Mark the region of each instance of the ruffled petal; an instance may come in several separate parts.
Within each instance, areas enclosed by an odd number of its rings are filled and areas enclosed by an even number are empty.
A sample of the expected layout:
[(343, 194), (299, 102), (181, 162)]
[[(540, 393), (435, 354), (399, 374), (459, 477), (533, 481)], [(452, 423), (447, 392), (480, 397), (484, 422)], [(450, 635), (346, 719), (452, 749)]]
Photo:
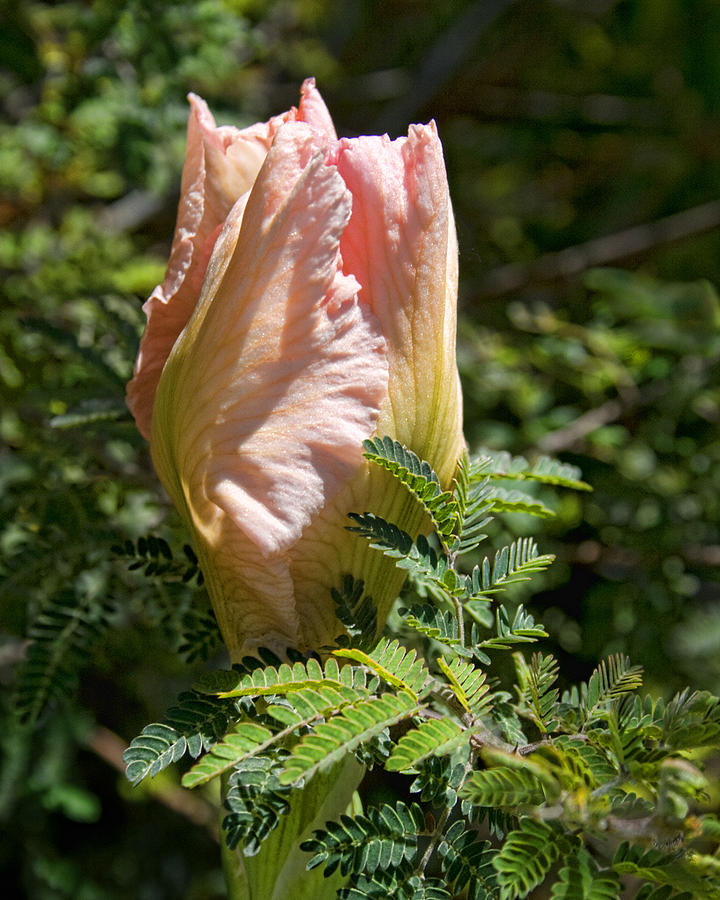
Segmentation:
[(142, 340), (133, 378), (128, 386), (127, 401), (142, 434), (149, 439), (154, 398), (161, 372), (174, 343), (190, 317), (200, 294), (208, 263), (220, 230), (230, 210), (251, 188), (280, 127), (297, 117), (307, 119), (318, 133), (335, 136), (332, 121), (319, 93), (310, 79), (304, 86), (300, 107), (244, 129), (227, 126), (218, 127), (204, 100), (193, 94), (189, 94), (191, 109), (177, 223), (169, 262), (163, 284), (157, 287), (143, 308), (148, 320)]
[[(353, 196), (352, 216), (340, 242), (345, 271), (353, 273), (362, 286), (358, 299), (375, 313), (387, 342), (390, 372), (389, 393), (378, 420), (376, 433), (396, 438), (430, 461), (445, 486), (449, 485), (464, 447), (461, 418), (461, 398), (455, 358), (457, 275), (457, 247), (441, 148), (434, 126), (412, 126), (408, 137), (391, 142), (386, 136), (342, 140), (331, 155)], [(348, 511), (370, 511), (414, 534), (430, 527), (418, 503), (394, 478), (376, 466), (362, 468), (330, 505), (323, 508), (292, 549), (290, 571), (295, 590), (300, 646), (315, 647), (330, 643), (340, 630), (327, 598), (333, 587), (339, 587), (346, 572), (363, 581), (377, 608), (379, 624), (383, 623), (402, 585), (403, 575), (383, 553), (370, 549), (345, 530)]]
[[(302, 123), (288, 123), (279, 133), (241, 215), (233, 209), (213, 254), (198, 306), (170, 355), (159, 384), (150, 442), (156, 467), (177, 506), (186, 510), (199, 542), (208, 549), (205, 565), (217, 570), (219, 549), (228, 568), (215, 580), (223, 594), (234, 584), (232, 603), (244, 598), (244, 609), (263, 607), (261, 577), (238, 589), (245, 580), (243, 570), (260, 552), (273, 566), (298, 540), (303, 530), (362, 466), (362, 441), (374, 432), (380, 407), (387, 396), (386, 345), (372, 312), (357, 301), (358, 282), (342, 273), (338, 243), (350, 216), (351, 198), (335, 168), (327, 165), (313, 130)], [(292, 596), (276, 611), (275, 633), (289, 633), (295, 614)], [(268, 619), (267, 606), (259, 617)]]
[(331, 116), (323, 99), (316, 87), (315, 78), (307, 78), (303, 83), (301, 89), (301, 100), (298, 112), (298, 120), (309, 124), (318, 136), (323, 136), (332, 141), (337, 141), (337, 134)]
[(461, 399), (455, 357), (457, 285), (457, 244), (441, 145), (434, 124), (411, 126), (408, 137), (391, 141), (387, 136), (341, 139), (332, 158), (353, 196), (353, 213), (340, 243), (345, 269), (355, 275), (362, 287), (359, 299), (373, 311), (389, 344), (390, 397), (378, 421), (378, 434), (390, 434), (433, 463), (443, 483), (448, 485), (463, 447)]

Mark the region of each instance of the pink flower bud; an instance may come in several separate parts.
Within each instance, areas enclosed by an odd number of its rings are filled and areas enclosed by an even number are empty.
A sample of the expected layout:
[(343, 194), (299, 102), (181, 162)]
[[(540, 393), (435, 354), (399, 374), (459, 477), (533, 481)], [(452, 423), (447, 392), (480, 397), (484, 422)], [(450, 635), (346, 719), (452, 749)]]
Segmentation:
[(150, 445), (157, 473), (189, 526), (223, 635), (233, 659), (255, 646), (316, 648), (330, 643), (341, 632), (330, 591), (348, 573), (364, 581), (383, 622), (403, 580), (391, 561), (346, 530), (348, 511), (373, 512), (415, 534), (424, 527), (422, 511), (404, 487), (362, 457), (362, 440), (377, 434), (396, 438), (430, 462), (448, 487), (463, 449), (461, 398), (455, 359), (457, 248), (442, 151), (434, 123), (411, 127), (407, 138), (369, 137), (337, 140), (332, 122), (312, 79), (305, 81), (299, 108), (247, 129), (217, 128), (203, 100), (193, 97), (177, 227), (165, 280), (144, 306), (148, 319), (127, 402)]

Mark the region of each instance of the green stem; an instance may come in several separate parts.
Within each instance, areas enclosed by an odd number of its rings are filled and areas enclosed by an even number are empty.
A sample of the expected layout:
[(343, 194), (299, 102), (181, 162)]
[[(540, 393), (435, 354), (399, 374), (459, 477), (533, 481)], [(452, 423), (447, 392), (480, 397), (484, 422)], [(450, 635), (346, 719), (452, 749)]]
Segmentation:
[[(324, 878), (322, 866), (309, 871), (304, 868), (310, 856), (299, 849), (300, 843), (310, 837), (313, 831), (325, 825), (326, 821), (339, 818), (354, 801), (354, 794), (364, 772), (363, 767), (350, 755), (339, 762), (328, 771), (317, 775), (304, 787), (293, 791), (289, 812), (280, 818), (279, 824), (263, 842), (258, 854), (249, 858), (243, 855), (241, 849), (229, 850), (222, 835), (222, 860), (228, 900), (312, 900), (333, 900), (346, 879), (337, 873), (328, 878)], [(222, 788), (223, 797), (227, 790), (227, 779), (223, 777)]]
[[(248, 900), (249, 896), (247, 882), (244, 873), (241, 854), (236, 850), (231, 850), (228, 846), (221, 827), (220, 841), (222, 869), (226, 884), (228, 900)], [(222, 792), (224, 796), (227, 785), (225, 776), (223, 776), (223, 787)], [(227, 811), (221, 806), (221, 825)]]

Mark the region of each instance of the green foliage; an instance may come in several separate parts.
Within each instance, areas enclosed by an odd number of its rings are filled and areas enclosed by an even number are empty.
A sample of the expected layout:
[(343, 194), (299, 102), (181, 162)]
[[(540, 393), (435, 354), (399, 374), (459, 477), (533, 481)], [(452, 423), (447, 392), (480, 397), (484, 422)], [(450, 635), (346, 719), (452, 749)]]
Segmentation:
[[(191, 788), (229, 774), (224, 827), (230, 844), (253, 856), (290, 808), (293, 793), (351, 753), (364, 763), (413, 779), (408, 789), (421, 803), (374, 806), (327, 823), (302, 845), (311, 855), (307, 868), (323, 867), (327, 877), (337, 871), (350, 880), (338, 897), (451, 897), (447, 891), (496, 900), (525, 897), (554, 873), (550, 897), (609, 900), (620, 897), (620, 875), (632, 874), (650, 884), (703, 897), (717, 889), (717, 863), (697, 842), (719, 843), (720, 831), (711, 817), (699, 827), (695, 812), (709, 785), (700, 768), (685, 757), (687, 750), (720, 745), (720, 708), (713, 694), (685, 691), (666, 704), (639, 696), (643, 672), (620, 653), (601, 661), (586, 681), (559, 693), (559, 665), (553, 654), (536, 652), (528, 660), (517, 648), (546, 637), (546, 630), (521, 606), (496, 605), (493, 617), (482, 615), (498, 590), (548, 566), (531, 537), (517, 540), (464, 575), (456, 567), (455, 543), (477, 472), (527, 473), (527, 464), (508, 460), (492, 465), (486, 460), (461, 464), (456, 484), (460, 492), (453, 536), (435, 551), (432, 538), (414, 538), (371, 514), (353, 515), (355, 532), (435, 586), (436, 605), (421, 602), (400, 612), (418, 645), (410, 648), (390, 636), (374, 640), (376, 620), (359, 584), (348, 578), (334, 596), (348, 630), (347, 645), (333, 649), (323, 661), (289, 652), (287, 663), (264, 651), (233, 670), (207, 673), (165, 723), (148, 726), (127, 751), (128, 776), (136, 782), (188, 754), (197, 760), (181, 782)], [(375, 441), (372, 457), (425, 503), (435, 482), (428, 467), (393, 442)], [(513, 649), (515, 696), (487, 674), (496, 652)], [(578, 482), (578, 474), (543, 463), (542, 471), (564, 486)], [(473, 824), (486, 818), (499, 846), (480, 839)], [(170, 561), (161, 543), (137, 546), (141, 553)], [(671, 853), (645, 850), (647, 842), (673, 844)], [(442, 880), (424, 874), (432, 858)]]
[(377, 871), (374, 876), (360, 875), (351, 887), (341, 889), (337, 894), (338, 900), (379, 900), (390, 897), (394, 900), (451, 900), (450, 895), (438, 879), (421, 879), (416, 875), (404, 880), (399, 880), (389, 873)]
[(223, 697), (274, 695), (309, 689), (331, 688), (349, 697), (355, 696), (353, 691), (365, 690), (365, 679), (362, 673), (352, 669), (340, 668), (336, 660), (330, 657), (323, 667), (317, 660), (310, 658), (307, 663), (297, 662), (292, 664), (284, 663), (279, 666), (258, 667), (248, 674), (239, 674), (234, 671), (222, 671), (211, 673), (200, 680), (196, 687), (203, 692)]
[(128, 538), (122, 545), (115, 545), (110, 549), (119, 557), (129, 559), (128, 570), (133, 571), (141, 569), (146, 576), (162, 576), (167, 581), (177, 577), (185, 584), (195, 579), (198, 586), (203, 585), (203, 576), (198, 567), (198, 560), (192, 548), (187, 544), (182, 547), (185, 560), (178, 562), (174, 557), (171, 547), (164, 538), (150, 534), (139, 538), (134, 542)]
[(645, 879), (656, 884), (664, 885), (680, 892), (688, 892), (699, 900), (712, 900), (720, 889), (720, 868), (709, 859), (700, 858), (689, 865), (684, 864), (682, 857), (675, 852), (669, 853), (653, 849), (649, 850), (624, 842), (617, 848), (612, 865), (616, 872)]
[(543, 733), (554, 728), (553, 716), (557, 713), (558, 691), (554, 686), (558, 673), (558, 667), (554, 657), (545, 657), (541, 654), (534, 654), (529, 665), (520, 653), (515, 653), (514, 657), (518, 682), (517, 689), (521, 710), (529, 716)]
[[(617, 897), (619, 874), (628, 873), (681, 890), (706, 890), (715, 875), (688, 868), (690, 857), (648, 858), (623, 851), (600, 863), (571, 837), (579, 832), (600, 835), (640, 821), (652, 834), (679, 828), (692, 842), (691, 812), (707, 784), (700, 770), (675, 756), (682, 749), (719, 744), (718, 705), (713, 695), (685, 692), (666, 705), (638, 698), (642, 671), (619, 654), (601, 662), (586, 682), (559, 695), (557, 661), (550, 655), (535, 653), (529, 661), (515, 651), (516, 700), (472, 661), (491, 666), (490, 654), (545, 637), (546, 631), (519, 605), (513, 613), (498, 604), (492, 621), (478, 611), (498, 589), (548, 565), (531, 538), (515, 541), (465, 575), (456, 571), (450, 542), (439, 554), (427, 539), (414, 539), (371, 515), (353, 516), (365, 537), (434, 584), (444, 608), (421, 603), (403, 611), (404, 620), (425, 645), (445, 648), (433, 669), (424, 661), (430, 657), (387, 637), (371, 643), (376, 626), (370, 600), (364, 605), (362, 586), (347, 580), (334, 596), (353, 645), (335, 649), (323, 663), (313, 658), (283, 662), (263, 652), (245, 667), (205, 675), (164, 722), (147, 726), (124, 754), (134, 784), (188, 755), (197, 761), (182, 780), (190, 788), (229, 772), (224, 828), (230, 844), (253, 856), (289, 809), (291, 793), (349, 753), (415, 779), (408, 789), (441, 814), (437, 831), (430, 830), (420, 806), (371, 807), (364, 814), (328, 823), (304, 847), (314, 854), (311, 863), (351, 877), (344, 896), (441, 896), (445, 888), (424, 876), (428, 855), (417, 861), (417, 837), (426, 835), (443, 871), (445, 886), (473, 897), (522, 897), (543, 881), (560, 855), (564, 861), (552, 889), (552, 897)], [(116, 549), (147, 577), (183, 580), (166, 541), (144, 538)], [(499, 849), (479, 840), (466, 824), (484, 816), (505, 838)], [(464, 817), (444, 828), (460, 798)], [(526, 726), (541, 734), (538, 744), (527, 744)], [(487, 471), (489, 464), (470, 465), (468, 471)], [(550, 822), (536, 815), (553, 808)], [(406, 482), (408, 466), (395, 473)], [(457, 523), (468, 505), (461, 499)]]
[[(510, 459), (462, 461), (452, 494), (439, 492), (430, 468), (397, 444), (376, 440), (371, 458), (406, 485), (444, 533), (414, 537), (370, 513), (352, 515), (353, 530), (409, 572), (419, 590), (426, 588), (435, 603), (406, 601), (400, 616), (417, 644), (408, 648), (398, 638), (378, 637), (373, 601), (363, 595), (363, 584), (346, 578), (333, 595), (346, 638), (322, 660), (288, 651), (287, 662), (263, 650), (233, 669), (205, 673), (163, 721), (146, 726), (124, 753), (128, 777), (135, 785), (188, 757), (195, 761), (181, 781), (189, 789), (226, 776), (224, 835), (229, 845), (252, 857), (289, 811), (293, 793), (352, 752), (365, 764), (413, 779), (407, 788), (424, 805), (371, 806), (362, 813), (325, 824), (304, 847), (313, 854), (310, 865), (341, 872), (351, 881), (340, 893), (348, 897), (450, 897), (448, 890), (495, 900), (525, 896), (547, 878), (560, 858), (551, 897), (617, 898), (620, 874), (633, 874), (656, 886), (710, 897), (717, 884), (711, 856), (689, 850), (700, 836), (692, 818), (709, 785), (701, 770), (682, 756), (689, 750), (720, 746), (720, 706), (711, 693), (684, 691), (666, 704), (638, 696), (642, 672), (620, 653), (600, 662), (588, 680), (559, 694), (559, 664), (550, 653), (535, 653), (527, 660), (518, 648), (547, 637), (547, 630), (520, 604), (494, 602), (498, 593), (544, 571), (552, 561), (531, 537), (517, 538), (464, 573), (457, 565), (508, 497), (492, 485), (507, 477), (578, 487), (578, 473), (545, 463), (538, 469)], [(118, 615), (112, 606), (72, 605), (68, 602), (40, 611), (24, 672), (37, 671), (42, 679), (22, 678), (25, 717), (38, 714), (48, 700), (69, 690), (71, 677)], [(190, 547), (177, 559), (168, 540), (150, 534), (112, 547), (130, 575), (181, 590), (201, 575)], [(611, 857), (579, 846), (578, 834), (604, 848), (608, 835), (622, 842), (633, 828), (652, 840), (681, 842), (672, 855), (646, 856), (630, 843)], [(183, 651), (200, 654), (217, 639), (217, 627), (209, 613), (188, 604), (177, 624), (192, 635)], [(500, 680), (487, 678), (496, 653), (514, 650), (514, 696)], [(499, 848), (480, 840), (471, 824), (485, 818), (502, 841)], [(432, 857), (444, 877), (440, 881), (424, 874)], [(701, 840), (719, 843), (710, 820)], [(512, 511), (539, 512), (523, 499)]]
[(282, 784), (278, 778), (279, 764), (272, 758), (264, 756), (246, 759), (241, 767), (230, 776), (228, 789), (225, 795), (225, 805), (229, 812), (222, 822), (228, 845), (232, 850), (242, 843), (244, 856), (254, 856), (259, 851), (263, 841), (279, 824), (280, 817), (288, 813), (291, 788)]
[(87, 661), (92, 650), (112, 625), (116, 612), (115, 605), (91, 595), (78, 597), (70, 592), (65, 592), (44, 605), (27, 631), (30, 642), (25, 659), (18, 669), (15, 691), (15, 706), (22, 722), (30, 724), (36, 722), (50, 706), (74, 693), (77, 685), (78, 671)]
[(127, 777), (135, 786), (146, 777), (152, 777), (167, 766), (181, 759), (186, 753), (195, 759), (221, 738), (234, 714), (230, 703), (213, 701), (194, 692), (187, 692), (179, 696), (179, 704), (169, 710), (165, 722), (147, 725), (139, 736), (132, 741), (123, 755)]
[(381, 551), (387, 556), (397, 561), (399, 567), (407, 570), (412, 578), (435, 590), (456, 593), (462, 590), (460, 580), (450, 566), (445, 556), (437, 552), (428, 542), (424, 535), (419, 535), (415, 541), (405, 532), (395, 525), (371, 513), (359, 514), (350, 512), (349, 516), (357, 525), (348, 526), (348, 530), (356, 533), (369, 540), (370, 546)]
[(517, 828), (508, 834), (500, 850), (493, 858), (493, 865), (497, 873), (497, 879), (500, 889), (499, 900), (513, 900), (527, 896), (531, 890), (541, 883), (560, 853), (560, 849), (557, 832), (551, 824), (527, 818), (521, 818)]
[(386, 729), (416, 714), (419, 708), (418, 703), (406, 692), (401, 692), (396, 695), (389, 694), (376, 698), (357, 702), (329, 720), (318, 724), (312, 733), (301, 739), (293, 749), (281, 775), (281, 782), (285, 784), (296, 783), (302, 780), (306, 782), (317, 772), (325, 770), (361, 745), (376, 737)]
[(206, 782), (249, 758), (269, 749), (273, 745), (275, 737), (270, 730), (251, 721), (242, 721), (237, 724), (232, 732), (225, 735), (222, 741), (214, 745), (209, 752), (183, 778), (183, 786), (191, 788)]
[(578, 490), (587, 491), (592, 490), (591, 486), (581, 480), (581, 473), (578, 467), (544, 456), (539, 456), (532, 465), (522, 456), (514, 457), (506, 451), (494, 452), (482, 448), (479, 453), (484, 464), (483, 471), (488, 478), (508, 480), (531, 481)]
[(615, 900), (620, 896), (621, 886), (615, 874), (606, 870), (600, 874), (597, 865), (588, 852), (579, 846), (574, 853), (566, 857), (564, 866), (560, 869), (558, 881), (553, 885), (551, 900), (577, 900), (582, 897), (588, 900)]
[(301, 849), (314, 854), (307, 864), (308, 870), (323, 864), (326, 877), (338, 868), (346, 875), (350, 873), (374, 875), (378, 870), (394, 869), (398, 872), (411, 870), (409, 866), (417, 851), (417, 838), (425, 832), (424, 814), (416, 803), (408, 807), (403, 802), (393, 806), (385, 804), (371, 809), (367, 816), (359, 815), (354, 817), (342, 816), (339, 822), (328, 823), (329, 828), (314, 831), (312, 838), (301, 845)]
[(453, 648), (457, 652), (464, 652), (460, 638), (457, 618), (451, 611), (440, 609), (429, 604), (413, 606), (410, 610), (401, 608), (400, 612), (405, 623), (418, 633)]
[(513, 809), (540, 805), (544, 798), (542, 784), (532, 771), (508, 766), (498, 766), (494, 768), (474, 772), (465, 785), (464, 794), (480, 807), (491, 807), (503, 809)]
[(496, 896), (496, 880), (492, 862), (495, 854), (489, 841), (479, 840), (476, 832), (464, 829), (463, 821), (456, 821), (448, 829), (438, 847), (438, 853), (442, 861), (442, 870), (448, 886), (456, 892), (467, 890), (468, 900), (482, 900)]
[(421, 723), (417, 728), (413, 728), (402, 736), (385, 764), (389, 771), (415, 772), (419, 763), (431, 756), (441, 756), (450, 754), (468, 743), (468, 732), (451, 719), (438, 720), (430, 719)]
[(487, 557), (484, 558), (482, 564), (474, 569), (468, 583), (468, 594), (474, 599), (503, 590), (509, 585), (529, 580), (532, 574), (541, 571), (552, 563), (554, 557), (550, 555), (540, 555), (535, 541), (531, 538), (522, 538), (496, 552), (492, 565)]
[(492, 705), (492, 698), (488, 697), (489, 686), (486, 682), (486, 673), (477, 668), (469, 662), (458, 658), (454, 659), (448, 665), (442, 658), (438, 658), (437, 663), (448, 681), (451, 690), (460, 705), (467, 713), (477, 717), (488, 712)]
[(706, 691), (694, 692), (685, 689), (677, 694), (666, 707), (663, 718), (663, 740), (675, 750), (704, 746), (720, 746), (720, 700)]
[(339, 639), (349, 640), (360, 649), (367, 649), (376, 642), (377, 630), (377, 612), (373, 599), (363, 593), (364, 585), (363, 581), (355, 581), (350, 575), (346, 575), (344, 579), (342, 589), (332, 588), (332, 597), (336, 605), (336, 615), (345, 627), (347, 634)]
[(653, 887), (650, 883), (642, 886), (635, 896), (634, 900), (693, 900), (692, 895), (686, 892), (676, 892), (670, 886)]
[[(562, 506), (545, 544), (548, 552), (562, 546), (566, 564), (547, 577), (543, 589), (556, 588), (552, 600), (561, 650), (581, 655), (585, 664), (618, 651), (642, 662), (652, 681), (674, 691), (685, 682), (715, 689), (720, 682), (713, 649), (717, 644), (718, 620), (706, 598), (717, 593), (717, 561), (707, 547), (717, 545), (719, 515), (717, 478), (720, 441), (703, 405), (718, 395), (717, 345), (718, 300), (714, 287), (702, 282), (681, 282), (693, 269), (667, 283), (652, 269), (635, 273), (607, 269), (590, 271), (567, 307), (521, 293), (512, 300), (502, 335), (479, 329), (472, 337), (465, 372), (470, 404), (483, 425), (469, 439), (514, 450), (533, 445), (579, 464), (595, 491), (580, 503)], [(507, 456), (499, 471), (512, 473), (511, 457)], [(504, 484), (530, 487), (537, 482), (525, 479)], [(545, 491), (539, 486), (533, 495), (544, 501)], [(483, 389), (491, 379), (493, 391)]]
[[(578, 469), (542, 456), (531, 468), (523, 458), (512, 460), (508, 455), (480, 456), (471, 463), (461, 458), (456, 475), (454, 492), (442, 491), (438, 478), (429, 465), (397, 441), (384, 437), (364, 441), (365, 457), (388, 471), (408, 488), (430, 518), (436, 534), (445, 552), (462, 555), (473, 550), (484, 536), (480, 531), (492, 520), (492, 513), (523, 513), (544, 518), (554, 517), (554, 513), (538, 499), (524, 492), (490, 484), (492, 479), (525, 479), (575, 489), (590, 490), (589, 486), (578, 480)], [(408, 541), (394, 533), (388, 524), (353, 515), (365, 537), (378, 540), (378, 547), (400, 550)]]
[(448, 756), (439, 757), (433, 755), (420, 764), (418, 774), (409, 789), (411, 793), (420, 793), (420, 800), (435, 807), (441, 806), (450, 808), (454, 807), (457, 800), (457, 791), (464, 782), (467, 774), (465, 764), (461, 762), (454, 763)]
[[(541, 624), (536, 624), (533, 616), (525, 611), (522, 605), (518, 605), (511, 622), (508, 611), (503, 605), (497, 607), (495, 616), (496, 636), (481, 641), (477, 648), (500, 649), (504, 650), (510, 648), (516, 644), (536, 642), (540, 638), (547, 637), (547, 633)], [(484, 660), (489, 663), (489, 657), (483, 654)]]
[(532, 515), (541, 518), (553, 518), (555, 513), (536, 498), (519, 490), (509, 490), (498, 486), (492, 488), (492, 508), (494, 512), (503, 513), (522, 513)]
[(428, 678), (427, 670), (423, 665), (422, 659), (418, 659), (416, 651), (409, 651), (396, 640), (392, 641), (383, 638), (369, 655), (353, 649), (342, 649), (334, 651), (334, 656), (348, 658), (360, 663), (375, 673), (383, 682), (399, 691), (406, 693), (415, 700), (425, 691)]
[(451, 551), (457, 556), (462, 556), (475, 550), (480, 543), (487, 537), (483, 530), (492, 520), (493, 501), (496, 494), (488, 478), (484, 477), (483, 470), (488, 460), (483, 458), (471, 461), (464, 455), (459, 461), (454, 481), (454, 495), (458, 510), (458, 517), (456, 521), (456, 536)]
[(409, 450), (397, 441), (385, 436), (364, 441), (364, 456), (388, 471), (410, 490), (414, 497), (419, 501), (430, 518), (437, 534), (446, 547), (448, 538), (456, 528), (459, 510), (451, 492), (442, 491), (438, 477), (427, 462), (421, 461), (416, 454)]

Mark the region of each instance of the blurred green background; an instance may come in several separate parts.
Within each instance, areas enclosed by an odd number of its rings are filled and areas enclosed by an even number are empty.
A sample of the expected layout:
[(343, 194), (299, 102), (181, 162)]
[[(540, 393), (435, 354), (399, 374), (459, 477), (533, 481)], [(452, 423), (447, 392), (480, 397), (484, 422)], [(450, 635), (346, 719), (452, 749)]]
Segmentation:
[[(513, 533), (536, 530), (542, 549), (559, 557), (529, 602), (547, 627), (567, 680), (585, 677), (600, 656), (620, 650), (645, 667), (647, 689), (665, 697), (684, 684), (720, 692), (720, 437), (720, 306), (715, 288), (720, 278), (720, 5), (712, 0), (377, 0), (242, 0), (28, 3), (0, 2), (0, 263), (4, 294), (0, 314), (0, 670), (3, 688), (0, 772), (0, 866), (5, 896), (37, 898), (213, 898), (222, 896), (212, 798), (186, 794), (170, 769), (147, 788), (131, 790), (118, 769), (123, 743), (160, 716), (205, 660), (176, 654), (187, 631), (205, 624), (202, 591), (180, 581), (140, 577), (111, 547), (152, 531), (182, 548), (184, 536), (160, 493), (146, 446), (122, 406), (143, 320), (140, 305), (162, 276), (173, 229), (183, 155), (189, 89), (207, 98), (219, 124), (247, 125), (297, 103), (300, 81), (314, 74), (341, 134), (404, 133), (409, 122), (436, 119), (444, 145), (460, 243), (460, 358), (469, 444), (531, 455), (549, 453), (579, 465), (594, 494), (552, 499), (559, 516), (543, 524), (509, 521)], [(88, 655), (86, 635), (66, 634), (66, 649), (39, 689), (57, 702), (34, 729), (17, 729), (9, 710), (14, 669), (28, 651), (27, 630), (42, 638), (44, 604), (89, 611), (85, 627), (99, 636)], [(31, 714), (33, 691), (19, 697)]]

